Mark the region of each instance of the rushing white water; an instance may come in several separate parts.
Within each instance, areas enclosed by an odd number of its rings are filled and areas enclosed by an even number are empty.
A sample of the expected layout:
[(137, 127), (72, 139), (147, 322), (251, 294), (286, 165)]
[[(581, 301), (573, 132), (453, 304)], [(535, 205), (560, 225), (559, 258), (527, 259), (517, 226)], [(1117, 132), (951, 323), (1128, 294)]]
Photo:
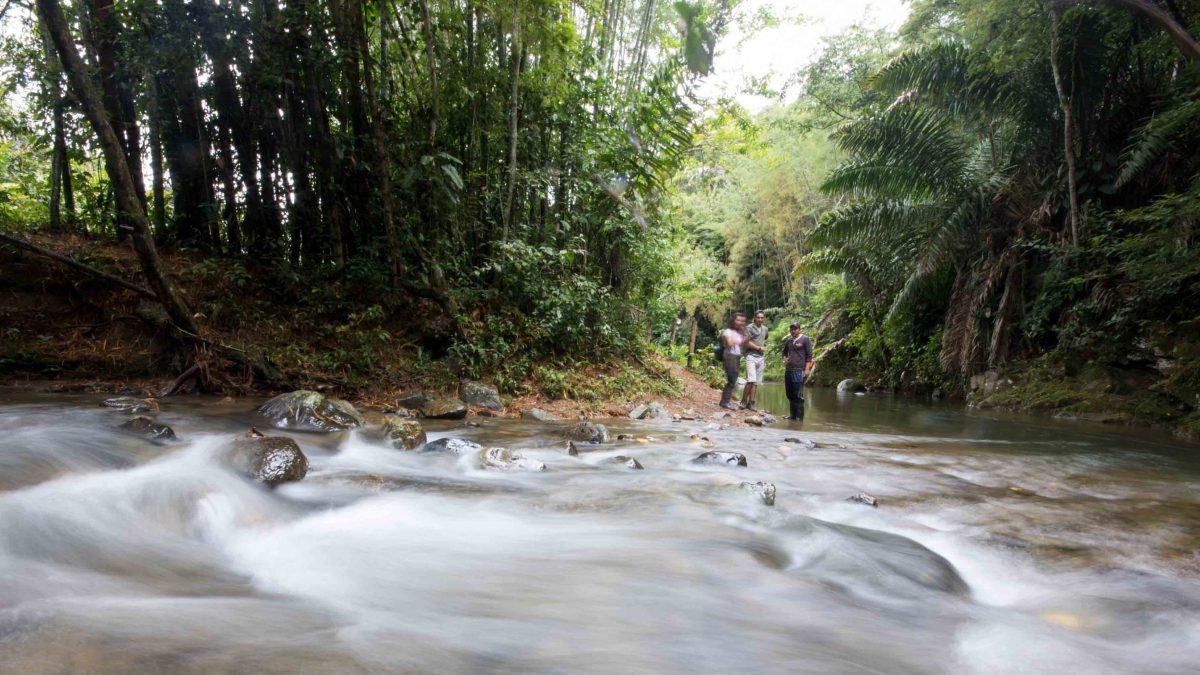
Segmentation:
[[(181, 441), (158, 446), (114, 429), (125, 418), (86, 399), (25, 399), (0, 406), (0, 672), (451, 672), (1190, 673), (1200, 661), (1200, 463), (1194, 450), (1154, 438), (1035, 420), (997, 419), (890, 399), (819, 394), (802, 426), (704, 431), (704, 423), (618, 423), (610, 429), (638, 437), (573, 457), (564, 452), (559, 425), (488, 419), (479, 429), (452, 422), (429, 424), (431, 438), (455, 436), (513, 448), (548, 465), (545, 472), (493, 472), (454, 456), (393, 450), (363, 433), (293, 434), (311, 461), (308, 477), (272, 491), (238, 476), (219, 461), (228, 440), (254, 423), (251, 401), (171, 400), (157, 419), (174, 427)], [(748, 467), (696, 465), (691, 460), (706, 449), (743, 452)], [(740, 482), (773, 482), (778, 501), (769, 507)], [(635, 456), (643, 472), (604, 462), (616, 455)], [(860, 491), (879, 497), (878, 509), (845, 500)]]

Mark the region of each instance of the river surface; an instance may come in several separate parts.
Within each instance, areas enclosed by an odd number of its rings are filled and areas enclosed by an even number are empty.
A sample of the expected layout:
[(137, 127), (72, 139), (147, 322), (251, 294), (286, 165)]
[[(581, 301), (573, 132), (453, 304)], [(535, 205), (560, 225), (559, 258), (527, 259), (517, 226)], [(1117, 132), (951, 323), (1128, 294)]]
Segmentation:
[[(217, 459), (229, 439), (256, 424), (255, 400), (170, 399), (156, 417), (175, 428), (181, 441), (160, 446), (115, 430), (124, 415), (98, 407), (98, 399), (0, 395), (0, 673), (235, 673), (474, 672), (543, 673), (1195, 673), (1200, 658), (1200, 451), (1159, 436), (1038, 419), (998, 416), (877, 396), (842, 396), (821, 390), (810, 394), (805, 421), (764, 428), (706, 429), (706, 422), (610, 422), (613, 444), (568, 456), (560, 436), (566, 424), (486, 419), (476, 428), (461, 422), (429, 422), (430, 437), (457, 436), (516, 449), (547, 464), (545, 472), (493, 472), (453, 456), (393, 450), (360, 431), (324, 435), (292, 433), (312, 463), (307, 478), (271, 491), (234, 474)], [(748, 467), (699, 465), (690, 461), (705, 450), (744, 452)], [(774, 507), (739, 484), (763, 481), (777, 487)], [(603, 462), (617, 454), (637, 457), (641, 472)], [(778, 387), (767, 385), (760, 399), (784, 411)], [(846, 498), (864, 491), (878, 499), (877, 509)]]

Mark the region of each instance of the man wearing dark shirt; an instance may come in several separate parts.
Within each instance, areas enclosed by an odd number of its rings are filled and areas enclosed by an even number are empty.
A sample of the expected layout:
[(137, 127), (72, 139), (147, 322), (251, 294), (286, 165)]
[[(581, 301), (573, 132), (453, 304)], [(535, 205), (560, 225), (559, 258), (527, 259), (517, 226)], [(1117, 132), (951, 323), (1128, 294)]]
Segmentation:
[(785, 390), (790, 406), (790, 419), (798, 420), (803, 418), (804, 412), (803, 408), (804, 404), (803, 389), (805, 379), (809, 374), (814, 364), (812, 343), (808, 336), (801, 334), (799, 324), (793, 322), (790, 327), (790, 336), (785, 340), (783, 353), (785, 357)]

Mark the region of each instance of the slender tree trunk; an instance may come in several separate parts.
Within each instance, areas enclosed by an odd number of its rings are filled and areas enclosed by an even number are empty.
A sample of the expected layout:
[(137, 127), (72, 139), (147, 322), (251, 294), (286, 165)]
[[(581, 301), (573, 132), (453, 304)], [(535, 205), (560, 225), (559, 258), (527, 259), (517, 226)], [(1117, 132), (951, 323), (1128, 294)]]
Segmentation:
[(428, 0), (420, 0), (420, 5), (424, 35), (425, 49), (430, 76), (431, 109), (430, 128), (430, 148), (435, 148), (437, 144), (436, 138), (440, 121), (440, 98), (438, 80), (438, 73), (433, 30), (429, 7)]
[(146, 215), (122, 147), (105, 111), (100, 92), (90, 77), (74, 43), (58, 0), (37, 0), (40, 18), (45, 23), (75, 96), (83, 106), (84, 112), (97, 136), (104, 155), (107, 172), (112, 183), (119, 210), (124, 213), (132, 226), (132, 243), (149, 286), (176, 327), (192, 334), (199, 334), (199, 328), (183, 299), (167, 276), (157, 252)]
[(149, 107), (151, 164), (152, 176), (152, 221), (156, 235), (162, 235), (166, 227), (165, 186), (164, 175), (164, 164), (162, 138), (162, 129), (159, 100), (156, 91), (156, 85), (151, 77), (150, 90), (150, 97), (151, 101)]
[(51, 165), (51, 188), (49, 208), (50, 229), (57, 231), (64, 229), (61, 212), (62, 190), (64, 168), (68, 168), (66, 162), (66, 152), (65, 133), (63, 127), (63, 101), (60, 93), (56, 98), (53, 110), (53, 130), (54, 142)]
[(1062, 17), (1060, 12), (1052, 10), (1050, 57), (1053, 77), (1061, 111), (1063, 115), (1064, 155), (1066, 161), (1070, 210), (1069, 215), (1069, 222), (1072, 246), (1078, 248), (1079, 238), (1079, 201), (1076, 166), (1076, 140), (1074, 124), (1073, 102), (1066, 90), (1058, 61), (1058, 55)]
[(503, 226), (502, 241), (508, 241), (513, 212), (518, 170), (518, 128), (520, 104), (520, 91), (519, 84), (522, 56), (522, 47), (518, 3), (514, 1), (513, 16), (510, 91), (509, 126), (508, 180), (502, 222)]

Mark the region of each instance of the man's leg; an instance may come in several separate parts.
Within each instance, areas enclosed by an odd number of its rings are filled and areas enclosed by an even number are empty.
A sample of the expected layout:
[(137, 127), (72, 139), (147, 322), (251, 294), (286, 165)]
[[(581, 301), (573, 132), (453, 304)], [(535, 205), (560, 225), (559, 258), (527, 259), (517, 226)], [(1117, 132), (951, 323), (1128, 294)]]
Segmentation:
[(723, 362), (726, 378), (726, 385), (722, 393), (721, 407), (729, 408), (733, 407), (732, 399), (736, 391), (736, 383), (739, 375), (740, 367), (740, 358), (735, 355), (725, 354)]

